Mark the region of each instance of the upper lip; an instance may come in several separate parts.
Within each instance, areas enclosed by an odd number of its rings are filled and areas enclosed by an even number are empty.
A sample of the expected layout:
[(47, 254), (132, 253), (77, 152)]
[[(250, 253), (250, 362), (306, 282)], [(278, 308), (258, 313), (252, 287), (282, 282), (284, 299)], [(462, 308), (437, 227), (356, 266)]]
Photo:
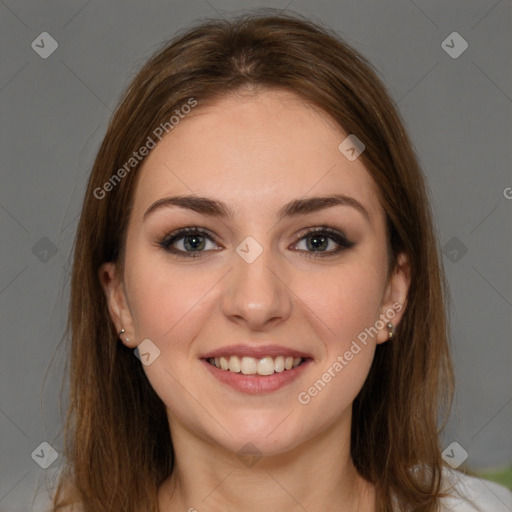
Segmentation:
[(221, 347), (199, 357), (202, 359), (207, 359), (219, 357), (233, 356), (244, 357), (262, 358), (266, 356), (277, 357), (275, 356), (294, 357), (309, 358), (313, 357), (309, 354), (299, 350), (274, 344), (256, 346), (252, 346), (247, 344), (234, 344)]

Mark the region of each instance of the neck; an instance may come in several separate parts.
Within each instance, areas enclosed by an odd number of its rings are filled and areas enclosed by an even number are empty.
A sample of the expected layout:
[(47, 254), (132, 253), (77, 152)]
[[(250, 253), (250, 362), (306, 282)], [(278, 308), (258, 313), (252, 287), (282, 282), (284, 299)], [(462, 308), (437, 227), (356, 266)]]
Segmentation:
[[(353, 512), (358, 511), (373, 512), (375, 508), (374, 487), (357, 473), (350, 455), (350, 416), (340, 425), (335, 425), (285, 453), (253, 459), (242, 458), (218, 445), (205, 441), (179, 425), (171, 423), (171, 429), (175, 451), (175, 467), (172, 474), (164, 481), (159, 490), (159, 512), (189, 511), (228, 512), (242, 510), (249, 512), (260, 512), (264, 510), (279, 510), (283, 512), (302, 510), (310, 512), (320, 510), (325, 512), (334, 511)], [(340, 437), (340, 432), (346, 433)]]

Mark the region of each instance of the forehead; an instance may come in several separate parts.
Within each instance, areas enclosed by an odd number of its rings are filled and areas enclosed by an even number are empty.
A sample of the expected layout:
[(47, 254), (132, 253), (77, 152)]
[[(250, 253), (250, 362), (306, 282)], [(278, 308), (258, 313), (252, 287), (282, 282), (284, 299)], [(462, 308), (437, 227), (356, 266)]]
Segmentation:
[(236, 94), (228, 96), (208, 106), (198, 106), (167, 134), (146, 157), (139, 172), (134, 208), (139, 214), (153, 202), (167, 195), (184, 194), (206, 195), (220, 199), (231, 205), (235, 211), (247, 208), (274, 209), (294, 198), (341, 193), (351, 195), (364, 204), (372, 215), (379, 215), (379, 205), (376, 199), (378, 188), (359, 158), (351, 162), (339, 151), (338, 146), (348, 135), (323, 111), (308, 104), (295, 94), (282, 91), (268, 90), (254, 94)]

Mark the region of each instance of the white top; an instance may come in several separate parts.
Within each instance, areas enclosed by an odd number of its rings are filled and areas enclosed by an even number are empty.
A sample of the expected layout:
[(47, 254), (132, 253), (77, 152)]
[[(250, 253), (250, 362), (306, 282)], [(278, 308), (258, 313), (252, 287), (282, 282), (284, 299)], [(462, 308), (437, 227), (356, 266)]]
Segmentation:
[(469, 476), (457, 471), (445, 468), (443, 475), (443, 480), (447, 486), (454, 485), (453, 497), (446, 498), (442, 500), (442, 512), (512, 512), (512, 492), (499, 484), (478, 478)]

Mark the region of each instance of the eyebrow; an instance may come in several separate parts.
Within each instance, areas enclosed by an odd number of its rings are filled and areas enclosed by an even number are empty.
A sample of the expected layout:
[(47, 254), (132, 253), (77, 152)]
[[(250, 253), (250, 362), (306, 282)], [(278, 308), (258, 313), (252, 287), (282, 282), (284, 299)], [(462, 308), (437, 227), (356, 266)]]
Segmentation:
[[(315, 197), (296, 199), (290, 202), (278, 211), (278, 220), (316, 212), (335, 206), (348, 206), (357, 210), (371, 223), (370, 215), (361, 203), (352, 197), (341, 194), (331, 195), (332, 196)], [(234, 212), (226, 203), (206, 197), (202, 197), (194, 195), (182, 195), (162, 198), (153, 203), (146, 211), (143, 216), (144, 220), (152, 213), (162, 208), (174, 206), (186, 209), (189, 209), (204, 215), (223, 218), (232, 218), (235, 216)]]

